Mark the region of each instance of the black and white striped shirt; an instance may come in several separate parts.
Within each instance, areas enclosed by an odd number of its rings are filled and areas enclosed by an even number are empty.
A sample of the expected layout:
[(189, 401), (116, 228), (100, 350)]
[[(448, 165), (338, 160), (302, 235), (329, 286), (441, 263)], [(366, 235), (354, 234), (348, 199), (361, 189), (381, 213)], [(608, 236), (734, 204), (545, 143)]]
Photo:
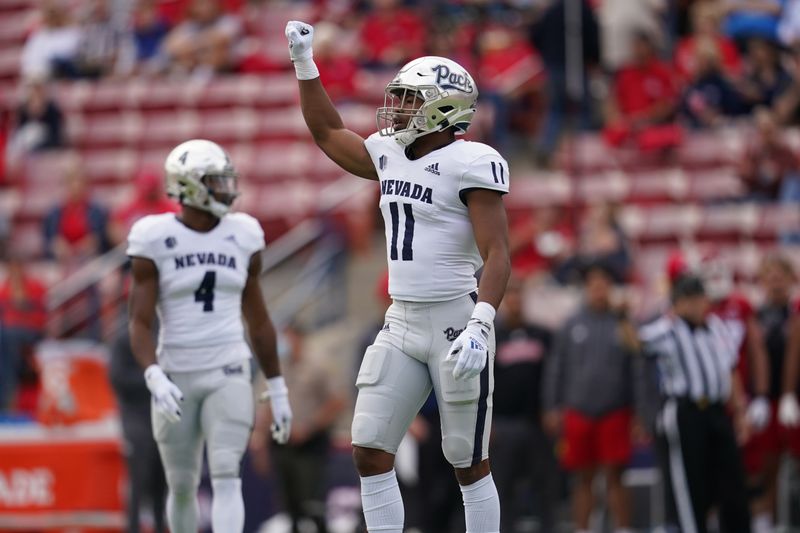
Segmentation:
[(722, 320), (715, 316), (709, 316), (704, 326), (695, 327), (679, 317), (666, 315), (638, 330), (643, 347), (643, 353), (647, 356), (655, 357), (658, 365), (662, 392), (668, 397), (687, 397), (696, 401), (726, 402), (731, 394), (731, 372), (738, 360), (738, 350), (727, 327)]

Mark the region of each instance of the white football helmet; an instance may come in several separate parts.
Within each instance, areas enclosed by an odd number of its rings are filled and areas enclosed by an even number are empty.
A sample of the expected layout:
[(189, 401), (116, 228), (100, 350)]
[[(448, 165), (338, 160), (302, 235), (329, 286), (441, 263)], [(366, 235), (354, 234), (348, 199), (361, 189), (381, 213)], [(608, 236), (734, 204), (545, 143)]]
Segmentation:
[(180, 144), (171, 151), (165, 162), (166, 180), (166, 192), (170, 196), (178, 199), (181, 204), (206, 211), (220, 218), (230, 211), (231, 206), (238, 195), (237, 186), (237, 175), (227, 153), (217, 144), (211, 141), (200, 139), (193, 139)]
[[(377, 126), (381, 136), (391, 136), (402, 146), (408, 146), (418, 138), (427, 134), (453, 127), (457, 136), (467, 131), (475, 112), (478, 95), (477, 87), (471, 75), (459, 64), (446, 58), (434, 56), (425, 56), (412, 61), (402, 67), (396, 76), (386, 87), (384, 105), (377, 110)], [(421, 100), (423, 104), (415, 103), (415, 98)]]

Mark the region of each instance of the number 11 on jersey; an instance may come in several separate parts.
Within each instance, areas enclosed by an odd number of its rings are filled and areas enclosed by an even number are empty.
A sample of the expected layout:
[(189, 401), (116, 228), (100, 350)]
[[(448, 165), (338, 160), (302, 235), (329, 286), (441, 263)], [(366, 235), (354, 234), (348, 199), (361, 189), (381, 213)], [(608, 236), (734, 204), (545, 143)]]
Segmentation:
[[(405, 218), (404, 233), (402, 244), (402, 261), (413, 261), (413, 241), (415, 221), (412, 208), (412, 204), (406, 203), (402, 204)], [(389, 205), (390, 209), (392, 228), (390, 255), (391, 260), (398, 260), (398, 233), (400, 224), (399, 207), (399, 202), (391, 202)]]

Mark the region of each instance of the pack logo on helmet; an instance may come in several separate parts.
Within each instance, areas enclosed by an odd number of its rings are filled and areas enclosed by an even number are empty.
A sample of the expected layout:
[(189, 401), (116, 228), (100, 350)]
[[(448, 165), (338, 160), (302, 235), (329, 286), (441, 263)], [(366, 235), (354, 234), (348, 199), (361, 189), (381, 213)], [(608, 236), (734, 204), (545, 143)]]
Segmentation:
[[(433, 72), (437, 74), (436, 83), (440, 88), (445, 90), (452, 89), (467, 93), (472, 93), (473, 87), (468, 77), (464, 74), (459, 74), (451, 71), (447, 65), (441, 64), (432, 68)], [(441, 84), (444, 81), (450, 82), (446, 84)]]

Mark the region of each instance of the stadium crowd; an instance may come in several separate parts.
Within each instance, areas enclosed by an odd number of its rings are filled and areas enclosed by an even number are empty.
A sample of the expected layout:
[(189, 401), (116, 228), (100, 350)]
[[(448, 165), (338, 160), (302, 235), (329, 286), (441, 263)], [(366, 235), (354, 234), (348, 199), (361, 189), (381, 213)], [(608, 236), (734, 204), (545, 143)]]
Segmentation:
[[(334, 102), (363, 101), (358, 78), (393, 71), (409, 59), (426, 54), (453, 58), (475, 75), (484, 106), (492, 112), (481, 133), (516, 165), (570, 173), (569, 158), (560, 158), (571, 132), (592, 132), (610, 152), (633, 150), (659, 165), (669, 165), (677, 150), (697, 133), (744, 126), (749, 134), (733, 168), (743, 188), (709, 203), (800, 204), (800, 152), (787, 139), (787, 129), (800, 125), (800, 0), (578, 0), (579, 14), (571, 20), (567, 0), (487, 1), (318, 0), (303, 3), (316, 29), (314, 58)], [(583, 205), (541, 205), (531, 199), (531, 208), (512, 211), (511, 247), (514, 276), (498, 316), (493, 466), (503, 504), (504, 532), (535, 518), (541, 531), (551, 531), (557, 520), (555, 503), (564, 500), (565, 472), (571, 473), (573, 523), (578, 531), (589, 530), (594, 474), (604, 472), (616, 530), (629, 531), (638, 521), (622, 472), (634, 460), (652, 464), (653, 388), (647, 390), (647, 366), (639, 360), (626, 328), (644, 317), (618, 294), (636, 293), (644, 278), (660, 277), (666, 287), (681, 269), (721, 272), (722, 292), (706, 287), (718, 314), (741, 333), (741, 366), (746, 396), (740, 444), (753, 499), (754, 532), (772, 531), (776, 506), (777, 473), (783, 451), (800, 458), (800, 430), (783, 427), (776, 418), (779, 399), (800, 387), (800, 347), (789, 341), (798, 330), (797, 277), (791, 254), (800, 230), (773, 235), (769, 245), (783, 244), (785, 253), (761, 257), (753, 279), (738, 280), (731, 266), (701, 247), (683, 245), (683, 267), (661, 264), (662, 275), (642, 271), (637, 248), (620, 219), (620, 204), (588, 201)], [(278, 3), (267, 0), (89, 0), (41, 0), (21, 53), (16, 104), (0, 111), (0, 191), (25, 186), (24, 161), (71, 146), (65, 115), (51, 86), (68, 80), (181, 80), (200, 85), (225, 76), (289, 73), (282, 35), (266, 35), (260, 24)], [(26, 267), (33, 262), (52, 261), (66, 274), (121, 243), (134, 221), (143, 215), (176, 210), (163, 194), (159, 169), (143, 168), (130, 178), (136, 195), (111, 207), (94, 198), (83, 163), (76, 154), (51, 186), (64, 192), (45, 199), (49, 206), (41, 222), (42, 248), (22, 254), (15, 244), (14, 222), (0, 213), (0, 229), (5, 275), (0, 283), (0, 410), (34, 413), (37, 387), (32, 354), (35, 343), (47, 336), (47, 283)], [(306, 487), (286, 487), (287, 509), (295, 520), (307, 515), (322, 530), (316, 473), (331, 444), (334, 420), (348, 400), (322, 386), (325, 374), (302, 358), (304, 330), (295, 326), (286, 332), (298, 387), (321, 394), (303, 406), (307, 427), (274, 456), (279, 474), (310, 477)], [(420, 471), (408, 524), (430, 533), (458, 528), (459, 490), (440, 454), (436, 407), (428, 402), (410, 430), (418, 444)], [(94, 319), (67, 332), (102, 340), (108, 312), (98, 287), (91, 286), (78, 296)], [(529, 317), (547, 315), (547, 299), (524, 298), (538, 286), (555, 287), (569, 295), (573, 305), (555, 323), (537, 324)], [(250, 447), (255, 471), (270, 473), (265, 435), (257, 435)], [(771, 416), (758, 418), (748, 406), (767, 399)], [(652, 311), (669, 307), (665, 293), (649, 296)], [(581, 35), (579, 61), (564, 35)], [(746, 281), (747, 295), (735, 291), (736, 281)]]

